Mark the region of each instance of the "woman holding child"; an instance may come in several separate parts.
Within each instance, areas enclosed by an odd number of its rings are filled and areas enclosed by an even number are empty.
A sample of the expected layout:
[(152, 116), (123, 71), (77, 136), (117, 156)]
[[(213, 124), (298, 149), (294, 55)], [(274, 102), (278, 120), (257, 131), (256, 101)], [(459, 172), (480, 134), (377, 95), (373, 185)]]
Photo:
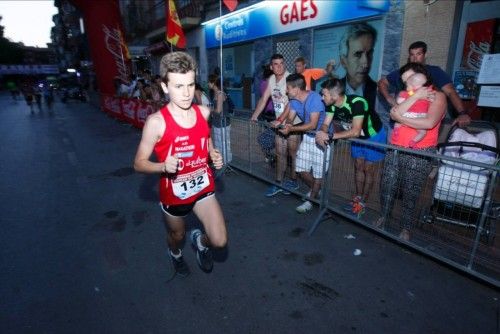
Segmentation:
[[(396, 132), (391, 134), (388, 142), (393, 145), (418, 150), (426, 152), (435, 152), (438, 140), (438, 132), (447, 107), (446, 96), (442, 92), (434, 90), (431, 86), (431, 78), (424, 65), (416, 63), (408, 63), (400, 69), (401, 80), (405, 83), (413, 74), (422, 73), (427, 79), (427, 83), (402, 102), (391, 109), (391, 118), (401, 125)], [(411, 228), (416, 220), (416, 205), (426, 179), (432, 168), (432, 160), (428, 157), (400, 151), (389, 150), (385, 158), (380, 191), (381, 211), (382, 215), (373, 225), (381, 228), (390, 215), (399, 186), (402, 194), (402, 213), (400, 238), (406, 241), (410, 239)], [(426, 99), (430, 102), (426, 117), (410, 118), (403, 116), (418, 99)], [(415, 144), (413, 140), (420, 130), (426, 130), (424, 137)]]

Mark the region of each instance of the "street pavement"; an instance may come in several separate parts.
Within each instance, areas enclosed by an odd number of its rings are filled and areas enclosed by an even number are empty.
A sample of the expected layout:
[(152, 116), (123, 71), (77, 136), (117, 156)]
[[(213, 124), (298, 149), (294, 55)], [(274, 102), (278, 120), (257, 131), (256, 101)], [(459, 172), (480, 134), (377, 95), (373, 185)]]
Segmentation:
[[(14, 101), (5, 93), (0, 93), (0, 136), (1, 140), (0, 197), (2, 232), (0, 236), (0, 333), (427, 333), (498, 333), (500, 308), (498, 291), (341, 218), (330, 219), (322, 223), (311, 237), (306, 233), (318, 214), (318, 209), (301, 216), (293, 210), (301, 201), (295, 195), (265, 198), (266, 184), (243, 173), (227, 171), (217, 182), (217, 194), (227, 221), (229, 240), (227, 249), (217, 252), (214, 270), (209, 274), (200, 271), (189, 243), (184, 245), (184, 254), (192, 272), (188, 278), (175, 277), (167, 255), (165, 232), (157, 199), (157, 176), (137, 174), (132, 169), (133, 154), (140, 139), (139, 130), (110, 118), (92, 105), (74, 101), (64, 105), (57, 100), (52, 114), (47, 111), (31, 113), (23, 101)], [(191, 215), (186, 219), (188, 230), (200, 225), (195, 217)]]

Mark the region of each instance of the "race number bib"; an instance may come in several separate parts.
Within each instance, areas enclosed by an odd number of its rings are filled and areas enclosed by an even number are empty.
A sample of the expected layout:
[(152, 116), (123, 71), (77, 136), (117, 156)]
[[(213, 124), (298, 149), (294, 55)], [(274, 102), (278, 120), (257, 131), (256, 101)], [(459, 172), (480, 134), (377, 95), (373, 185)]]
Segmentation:
[(284, 112), (284, 110), (285, 104), (281, 102), (273, 102), (273, 105), (276, 115), (279, 115)]
[(175, 180), (172, 180), (173, 193), (177, 197), (183, 200), (196, 195), (204, 189), (209, 185), (209, 180), (206, 168), (201, 170), (194, 171), (190, 173), (178, 176)]

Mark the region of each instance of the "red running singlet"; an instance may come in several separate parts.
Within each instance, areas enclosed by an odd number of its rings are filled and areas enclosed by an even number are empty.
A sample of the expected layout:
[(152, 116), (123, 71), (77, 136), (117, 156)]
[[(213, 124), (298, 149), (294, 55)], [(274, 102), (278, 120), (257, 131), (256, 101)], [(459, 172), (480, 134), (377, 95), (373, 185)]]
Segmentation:
[(214, 180), (211, 168), (208, 165), (208, 143), (210, 136), (210, 129), (198, 106), (193, 104), (192, 107), (196, 114), (196, 122), (194, 126), (190, 128), (184, 128), (177, 124), (166, 106), (160, 110), (166, 125), (165, 132), (160, 140), (154, 147), (154, 151), (159, 162), (164, 162), (168, 156), (177, 154), (179, 160), (178, 171), (174, 174), (162, 174), (160, 181), (160, 201), (166, 205), (180, 205), (189, 204), (196, 200), (200, 195), (214, 191)]

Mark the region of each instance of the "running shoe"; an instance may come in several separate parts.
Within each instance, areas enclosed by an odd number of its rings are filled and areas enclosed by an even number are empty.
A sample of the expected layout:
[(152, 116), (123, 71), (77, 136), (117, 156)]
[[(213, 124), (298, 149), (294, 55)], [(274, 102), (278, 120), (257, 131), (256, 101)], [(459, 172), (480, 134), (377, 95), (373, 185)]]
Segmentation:
[(271, 185), (268, 189), (265, 194), (266, 197), (272, 197), (281, 192), (283, 192), (283, 189), (278, 187), (274, 185)]
[(199, 249), (197, 241), (199, 237), (201, 237), (202, 233), (200, 229), (196, 229), (191, 232), (191, 241), (196, 250), (196, 256), (198, 264), (201, 270), (208, 273), (212, 271), (213, 267), (213, 259), (211, 249), (205, 246), (204, 249)]
[(283, 187), (288, 190), (297, 190), (299, 189), (299, 185), (297, 181), (298, 180), (294, 180), (290, 179), (288, 180), (287, 180), (283, 183)]
[(352, 200), (348, 203), (343, 206), (343, 210), (345, 211), (352, 212), (353, 208), (353, 207), (357, 202), (362, 201), (362, 200), (361, 196), (354, 196)]
[(311, 202), (306, 200), (303, 204), (302, 204), (295, 208), (298, 213), (305, 213), (311, 210), (312, 210), (312, 204)]
[(360, 201), (354, 203), (352, 207), (351, 213), (359, 219), (365, 212), (365, 204), (364, 202), (360, 200)]
[(170, 254), (174, 268), (176, 274), (182, 277), (186, 277), (191, 273), (187, 264), (184, 260), (182, 254), (180, 257), (176, 258)]

